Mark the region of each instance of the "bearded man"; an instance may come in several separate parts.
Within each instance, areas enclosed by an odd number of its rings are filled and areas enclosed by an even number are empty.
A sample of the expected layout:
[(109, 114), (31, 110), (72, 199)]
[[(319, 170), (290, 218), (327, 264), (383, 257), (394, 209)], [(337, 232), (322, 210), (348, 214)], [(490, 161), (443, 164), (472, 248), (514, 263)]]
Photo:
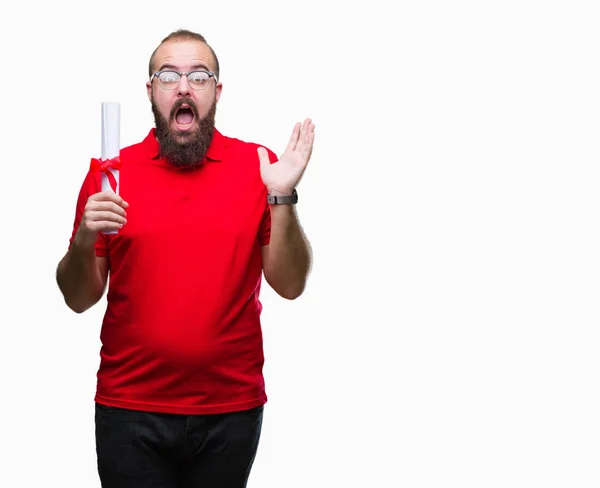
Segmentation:
[(202, 35), (184, 29), (167, 35), (150, 57), (147, 91), (156, 123), (143, 141), (120, 150), (119, 192), (102, 191), (101, 172), (91, 166), (80, 189), (68, 250), (57, 267), (57, 282), (68, 307), (80, 314), (99, 302), (107, 287), (107, 306), (102, 325), (100, 358), (95, 399), (96, 446), (99, 476), (103, 487), (244, 488), (256, 455), (267, 398), (262, 370), (264, 361), (260, 316), (263, 307), (259, 299), (262, 276), (281, 297), (292, 300), (303, 294), (312, 261), (310, 246), (300, 226), (295, 209), (298, 198), (296, 189), (311, 156), (314, 138), (314, 125), (310, 119), (295, 125), (284, 153), (279, 157), (263, 146), (222, 135), (215, 127), (215, 112), (222, 90), (217, 55)]

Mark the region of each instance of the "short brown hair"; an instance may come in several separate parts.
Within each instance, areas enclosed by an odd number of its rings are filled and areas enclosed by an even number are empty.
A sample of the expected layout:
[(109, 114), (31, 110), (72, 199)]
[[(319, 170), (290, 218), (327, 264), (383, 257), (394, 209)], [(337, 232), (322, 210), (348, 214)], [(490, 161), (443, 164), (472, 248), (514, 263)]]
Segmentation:
[(149, 78), (154, 74), (153, 68), (155, 55), (160, 46), (166, 42), (173, 40), (197, 40), (203, 42), (210, 50), (215, 62), (215, 74), (218, 80), (219, 79), (220, 69), (218, 59), (213, 49), (207, 42), (204, 36), (186, 29), (181, 29), (174, 31), (164, 38), (151, 55), (149, 63)]

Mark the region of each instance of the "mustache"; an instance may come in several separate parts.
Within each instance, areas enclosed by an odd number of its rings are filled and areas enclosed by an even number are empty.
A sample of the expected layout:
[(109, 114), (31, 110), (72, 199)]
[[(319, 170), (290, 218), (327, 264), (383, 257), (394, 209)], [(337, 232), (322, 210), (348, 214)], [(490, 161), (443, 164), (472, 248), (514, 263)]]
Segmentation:
[(184, 97), (177, 100), (174, 104), (170, 112), (170, 119), (174, 119), (175, 115), (182, 105), (187, 104), (194, 115), (195, 119), (199, 119), (198, 114), (198, 110), (196, 105), (193, 99)]

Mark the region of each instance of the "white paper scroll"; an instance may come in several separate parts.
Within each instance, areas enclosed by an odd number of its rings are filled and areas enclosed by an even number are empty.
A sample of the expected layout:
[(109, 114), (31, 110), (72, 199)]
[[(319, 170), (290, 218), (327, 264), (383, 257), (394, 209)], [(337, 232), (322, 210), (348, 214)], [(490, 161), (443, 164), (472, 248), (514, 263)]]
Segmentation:
[[(120, 156), (120, 103), (116, 102), (102, 102), (102, 133), (101, 160), (103, 161)], [(113, 191), (106, 174), (102, 173), (102, 191)], [(119, 194), (119, 170), (111, 168), (110, 170), (114, 176), (117, 183), (116, 193)], [(117, 230), (104, 232), (106, 234), (116, 234)]]

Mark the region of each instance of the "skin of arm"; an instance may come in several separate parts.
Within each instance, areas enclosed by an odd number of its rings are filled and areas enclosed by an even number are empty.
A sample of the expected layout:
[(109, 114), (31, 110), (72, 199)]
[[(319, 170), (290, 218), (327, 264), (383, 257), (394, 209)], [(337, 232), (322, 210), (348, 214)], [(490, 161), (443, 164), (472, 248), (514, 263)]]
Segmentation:
[(106, 288), (108, 273), (108, 257), (96, 257), (94, 248), (82, 247), (74, 242), (70, 249), (58, 264), (56, 277), (59, 288), (63, 295), (66, 304), (76, 313), (82, 313), (90, 308), (100, 300)]
[(271, 231), (270, 244), (262, 246), (263, 268), (266, 281), (282, 297), (291, 300), (296, 299), (303, 293), (312, 264), (312, 252), (310, 244), (301, 227), (297, 215), (296, 210), (293, 205), (283, 204), (285, 205), (271, 205)]
[[(280, 296), (292, 300), (297, 298), (303, 293), (312, 264), (312, 249), (300, 225), (294, 204), (270, 204), (271, 227), (270, 240), (268, 245), (262, 247), (263, 269), (266, 281)], [(290, 195), (301, 179), (311, 156), (314, 140), (314, 125), (308, 117), (303, 124), (296, 123), (285, 151), (277, 162), (271, 163), (267, 150), (263, 148), (258, 148), (261, 177), (270, 195)]]
[(119, 229), (127, 223), (125, 210), (129, 205), (121, 197), (110, 191), (95, 194), (88, 198), (80, 223), (70, 248), (57, 266), (56, 278), (57, 283), (67, 305), (76, 313), (82, 313), (90, 308), (100, 300), (106, 288), (109, 270), (109, 261), (107, 257), (96, 256), (95, 247), (99, 232)]

